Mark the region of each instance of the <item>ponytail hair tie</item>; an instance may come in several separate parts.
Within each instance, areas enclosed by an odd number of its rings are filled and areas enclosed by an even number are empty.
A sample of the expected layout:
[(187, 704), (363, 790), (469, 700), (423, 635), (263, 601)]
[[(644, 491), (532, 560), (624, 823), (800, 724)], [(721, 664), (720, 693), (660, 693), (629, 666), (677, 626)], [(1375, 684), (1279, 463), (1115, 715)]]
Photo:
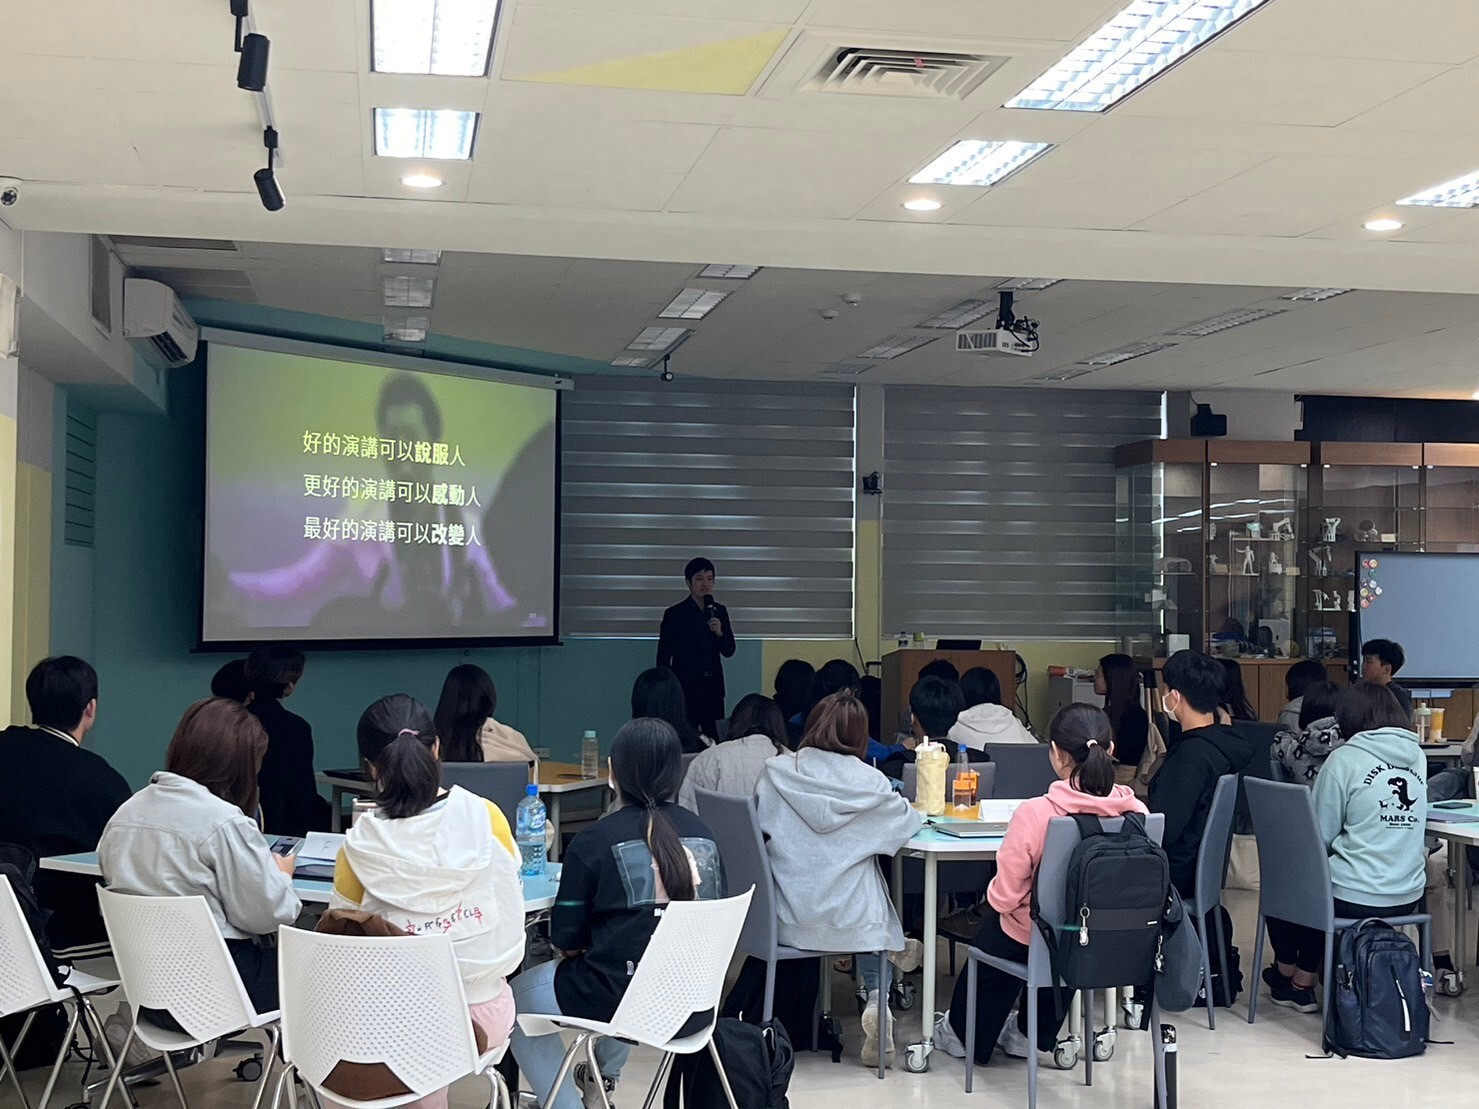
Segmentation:
[(1097, 739), (1090, 738), (1085, 745), (1088, 747), (1095, 747), (1099, 746)]
[(652, 812), (657, 811), (660, 806), (660, 802), (657, 799), (649, 798), (643, 802), (645, 810)]
[(420, 738), (420, 733), (416, 729), (408, 728), (402, 728), (397, 734), (397, 739), (408, 735), (418, 739)]

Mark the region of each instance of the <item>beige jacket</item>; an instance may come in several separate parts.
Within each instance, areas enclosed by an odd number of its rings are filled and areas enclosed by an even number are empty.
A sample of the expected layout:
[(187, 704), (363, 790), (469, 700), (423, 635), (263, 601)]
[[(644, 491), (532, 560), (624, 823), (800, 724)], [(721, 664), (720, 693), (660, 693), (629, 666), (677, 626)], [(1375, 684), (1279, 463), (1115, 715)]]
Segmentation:
[(483, 754), (483, 762), (516, 762), (535, 763), (536, 757), (522, 732), (488, 717), (479, 732), (479, 741)]

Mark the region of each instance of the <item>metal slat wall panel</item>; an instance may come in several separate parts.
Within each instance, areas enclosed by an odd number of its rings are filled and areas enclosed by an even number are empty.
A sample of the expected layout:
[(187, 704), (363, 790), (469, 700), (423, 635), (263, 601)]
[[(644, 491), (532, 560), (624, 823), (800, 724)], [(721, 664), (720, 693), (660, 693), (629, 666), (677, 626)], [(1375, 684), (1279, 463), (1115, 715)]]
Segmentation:
[(74, 402), (68, 405), (65, 428), (64, 500), (63, 541), (66, 545), (90, 548), (94, 547), (95, 529), (97, 455), (96, 414)]
[(682, 569), (689, 558), (702, 553), (718, 566), (718, 596), (730, 609), (738, 636), (845, 638), (853, 635), (854, 401), (851, 386), (702, 382), (665, 383), (613, 378), (583, 380), (562, 401), (562, 630), (574, 635), (655, 635), (664, 609), (683, 597)]
[(884, 621), (886, 633), (917, 630), (936, 635), (991, 638), (1034, 636), (1058, 638), (1111, 638), (1116, 635), (1116, 543), (1114, 446), (1160, 435), (1160, 394), (1066, 390), (888, 387), (885, 392)]

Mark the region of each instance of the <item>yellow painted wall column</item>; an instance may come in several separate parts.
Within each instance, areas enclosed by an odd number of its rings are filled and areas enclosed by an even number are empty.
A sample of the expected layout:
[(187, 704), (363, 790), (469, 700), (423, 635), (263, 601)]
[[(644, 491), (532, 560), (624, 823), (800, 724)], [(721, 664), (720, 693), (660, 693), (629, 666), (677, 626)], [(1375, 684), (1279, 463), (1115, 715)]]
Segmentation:
[(50, 653), (50, 623), (52, 520), (52, 456), (55, 384), (21, 365), (18, 370), (15, 441), (12, 456), (15, 466), (15, 507), (16, 537), (13, 559), (14, 596), (12, 638), (12, 712), (18, 720), (25, 716), (24, 681), (32, 666)]
[(7, 679), (0, 683), (0, 721), (7, 723), (24, 718), (17, 715), (14, 640), (15, 580), (16, 547), (19, 522), (16, 470), (18, 358), (0, 356), (0, 671)]

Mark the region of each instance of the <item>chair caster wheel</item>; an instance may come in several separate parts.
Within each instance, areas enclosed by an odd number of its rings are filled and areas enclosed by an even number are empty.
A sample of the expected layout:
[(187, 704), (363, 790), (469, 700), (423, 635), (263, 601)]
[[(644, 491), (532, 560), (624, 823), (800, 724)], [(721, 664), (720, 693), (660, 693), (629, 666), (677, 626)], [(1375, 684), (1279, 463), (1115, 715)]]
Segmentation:
[(893, 991), (893, 998), (895, 1006), (901, 1011), (907, 1011), (913, 1008), (916, 1002), (917, 992), (914, 983), (905, 981), (896, 985)]
[(1466, 988), (1466, 977), (1463, 971), (1451, 971), (1445, 970), (1438, 972), (1437, 979), (1438, 992), (1443, 996), (1457, 997), (1463, 994)]
[(1053, 1051), (1053, 1062), (1057, 1069), (1067, 1071), (1075, 1068), (1079, 1058), (1079, 1045), (1071, 1041), (1058, 1044)]
[(264, 1070), (263, 1061), (254, 1057), (242, 1060), (234, 1069), (234, 1073), (238, 1081), (246, 1083), (257, 1083), (261, 1078)]
[(1127, 1000), (1122, 1007), (1122, 1016), (1121, 1027), (1130, 1030), (1139, 1030), (1144, 1020), (1144, 1005), (1132, 1000)]
[(903, 1069), (910, 1073), (924, 1073), (928, 1071), (930, 1050), (924, 1043), (916, 1043), (908, 1046), (903, 1057)]
[(1109, 1060), (1114, 1056), (1116, 1033), (1111, 1029), (1096, 1033), (1092, 1047), (1092, 1056), (1095, 1062), (1104, 1062)]

